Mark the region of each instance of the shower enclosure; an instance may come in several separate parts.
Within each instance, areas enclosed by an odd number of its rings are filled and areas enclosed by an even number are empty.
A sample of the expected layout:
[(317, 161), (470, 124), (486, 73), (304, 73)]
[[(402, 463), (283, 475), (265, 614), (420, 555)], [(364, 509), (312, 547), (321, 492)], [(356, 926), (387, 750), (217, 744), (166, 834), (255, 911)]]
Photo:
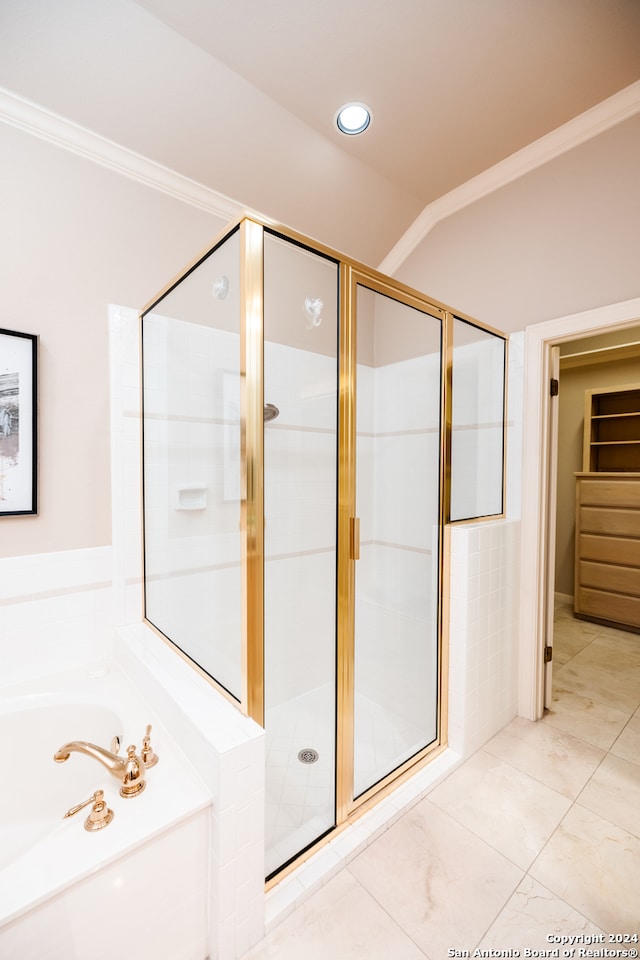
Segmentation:
[[(269, 878), (350, 817), (413, 765), (424, 761), (446, 743), (446, 648), (442, 634), (443, 531), (452, 500), (465, 517), (502, 514), (505, 338), (389, 279), (292, 232), (243, 217), (142, 311), (144, 550), (145, 618), (242, 710), (264, 726), (267, 740), (266, 799), (266, 865)], [(491, 397), (484, 420), (478, 418), (478, 371), (486, 368), (491, 355)], [(482, 487), (451, 475), (451, 463), (458, 461), (467, 472), (483, 463)], [(451, 394), (459, 368), (459, 401)], [(492, 468), (485, 466), (490, 443)]]

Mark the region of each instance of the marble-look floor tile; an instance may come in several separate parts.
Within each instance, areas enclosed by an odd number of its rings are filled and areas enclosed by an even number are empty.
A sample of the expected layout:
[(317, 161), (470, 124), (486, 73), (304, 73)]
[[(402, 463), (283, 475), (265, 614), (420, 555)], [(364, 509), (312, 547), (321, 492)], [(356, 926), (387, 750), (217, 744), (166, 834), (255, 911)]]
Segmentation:
[(631, 718), (611, 748), (611, 753), (630, 762), (640, 765), (640, 714), (636, 713)]
[(634, 834), (640, 839), (640, 766), (614, 755), (609, 754), (605, 758), (579, 796), (578, 803), (620, 827)]
[(640, 635), (631, 634), (613, 630), (609, 630), (598, 635), (584, 649), (582, 658), (587, 662), (594, 662), (604, 666), (613, 673), (626, 672), (627, 668), (640, 667)]
[(607, 638), (611, 640), (617, 645), (623, 644), (623, 649), (629, 652), (636, 653), (640, 652), (640, 634), (633, 631), (629, 631), (619, 628), (599, 626), (598, 631), (598, 637)]
[(481, 750), (461, 766), (429, 795), (430, 800), (521, 868), (526, 869), (533, 861), (570, 806), (570, 800), (509, 764)]
[(596, 633), (590, 634), (585, 632), (581, 624), (576, 621), (563, 620), (554, 624), (553, 641), (553, 656), (554, 664), (561, 665), (574, 657), (589, 645), (595, 637)]
[(439, 960), (458, 944), (473, 949), (486, 929), (488, 917), (495, 917), (508, 900), (524, 875), (521, 870), (434, 805), (429, 798), (420, 802), (353, 861), (348, 868), (378, 902), (424, 952), (431, 960)]
[(565, 630), (568, 629), (576, 636), (579, 632), (586, 638), (587, 642), (602, 631), (602, 626), (594, 622), (582, 620), (576, 617), (572, 607), (567, 613), (560, 617), (554, 618), (554, 636), (557, 629)]
[(493, 950), (519, 950), (522, 956), (527, 948), (534, 950), (549, 950), (558, 944), (549, 938), (580, 935), (587, 936), (602, 935), (603, 931), (533, 878), (527, 875), (479, 944), (480, 949)]
[(365, 957), (375, 960), (387, 960), (391, 957), (401, 960), (424, 960), (424, 955), (406, 934), (351, 874), (343, 870), (314, 894), (273, 930), (245, 956), (244, 960), (325, 960), (360, 960)]
[(640, 928), (640, 839), (578, 804), (574, 804), (529, 871), (532, 876), (592, 922), (609, 933), (622, 932), (637, 932)]
[(588, 653), (595, 644), (591, 644), (569, 662), (554, 672), (553, 681), (554, 692), (568, 691), (579, 694), (605, 704), (615, 704), (617, 708), (630, 715), (638, 707), (638, 691), (640, 687), (640, 667), (630, 664), (624, 669), (622, 664), (611, 664), (612, 657), (609, 653), (609, 662), (604, 658), (594, 659), (594, 655)]
[(629, 718), (629, 714), (604, 702), (598, 701), (563, 686), (556, 671), (554, 675), (552, 702), (543, 719), (545, 723), (570, 734), (605, 750), (610, 748), (625, 726)]
[(554, 639), (553, 650), (553, 657), (554, 667), (557, 668), (569, 662), (573, 657), (582, 647), (574, 652), (565, 645), (559, 645)]
[(517, 717), (485, 745), (483, 749), (566, 796), (574, 800), (604, 756), (604, 751), (550, 725), (533, 722), (521, 717)]

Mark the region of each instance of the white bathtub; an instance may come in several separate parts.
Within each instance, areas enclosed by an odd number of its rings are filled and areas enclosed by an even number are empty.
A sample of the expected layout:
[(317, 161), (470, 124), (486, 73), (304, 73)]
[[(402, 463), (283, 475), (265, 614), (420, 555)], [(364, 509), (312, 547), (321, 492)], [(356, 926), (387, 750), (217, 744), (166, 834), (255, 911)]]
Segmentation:
[[(162, 725), (124, 675), (115, 669), (95, 677), (77, 671), (0, 693), (0, 955), (5, 960), (109, 960), (134, 948), (136, 960), (205, 960), (208, 953), (208, 877), (211, 795)], [(131, 742), (139, 748), (148, 723), (152, 724), (152, 743), (160, 762), (146, 773), (147, 787), (138, 797), (120, 798), (118, 780), (94, 759), (74, 752), (65, 763), (54, 763), (53, 753), (70, 740), (87, 740), (108, 748), (114, 735), (120, 736), (122, 753)], [(63, 814), (88, 797), (99, 788), (116, 815), (109, 826), (91, 834), (82, 827), (90, 807), (65, 820)]]

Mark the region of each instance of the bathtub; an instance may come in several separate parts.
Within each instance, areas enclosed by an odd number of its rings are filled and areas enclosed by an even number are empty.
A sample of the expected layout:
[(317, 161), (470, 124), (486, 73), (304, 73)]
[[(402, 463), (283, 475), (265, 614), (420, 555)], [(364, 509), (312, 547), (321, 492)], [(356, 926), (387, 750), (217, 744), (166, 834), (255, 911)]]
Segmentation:
[[(0, 692), (0, 742), (2, 773), (0, 780), (0, 956), (5, 960), (107, 960), (132, 950), (138, 960), (204, 960), (208, 955), (208, 878), (211, 795), (162, 724), (123, 673), (115, 665), (108, 670), (71, 672)], [(139, 748), (147, 725), (152, 724), (152, 745), (160, 759), (146, 774), (147, 787), (138, 797), (120, 798), (118, 780), (94, 759), (74, 752), (65, 763), (54, 763), (53, 753), (68, 740), (87, 740), (109, 749), (113, 736), (120, 737), (122, 754), (130, 742)], [(105, 799), (115, 815), (110, 825), (97, 832), (87, 832), (83, 825), (91, 806), (64, 820), (65, 812), (90, 797), (96, 789), (104, 789)]]

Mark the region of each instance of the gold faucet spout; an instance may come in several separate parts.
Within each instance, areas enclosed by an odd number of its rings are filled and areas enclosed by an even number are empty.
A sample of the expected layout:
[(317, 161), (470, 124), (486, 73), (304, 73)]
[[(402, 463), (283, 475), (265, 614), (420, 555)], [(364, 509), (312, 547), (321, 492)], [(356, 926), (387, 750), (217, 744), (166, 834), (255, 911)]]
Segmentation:
[(146, 785), (145, 776), (145, 764), (141, 757), (137, 756), (135, 745), (130, 745), (127, 749), (127, 757), (119, 756), (93, 743), (82, 741), (74, 741), (64, 745), (55, 753), (53, 758), (56, 762), (61, 763), (69, 759), (72, 752), (84, 754), (93, 758), (102, 764), (107, 770), (121, 781), (120, 796), (127, 798), (136, 796), (144, 790)]
[(94, 758), (109, 770), (114, 776), (122, 779), (127, 761), (126, 757), (118, 756), (103, 748), (93, 743), (81, 741), (73, 741), (62, 746), (54, 755), (54, 760), (60, 763), (68, 760), (72, 752), (78, 752)]

